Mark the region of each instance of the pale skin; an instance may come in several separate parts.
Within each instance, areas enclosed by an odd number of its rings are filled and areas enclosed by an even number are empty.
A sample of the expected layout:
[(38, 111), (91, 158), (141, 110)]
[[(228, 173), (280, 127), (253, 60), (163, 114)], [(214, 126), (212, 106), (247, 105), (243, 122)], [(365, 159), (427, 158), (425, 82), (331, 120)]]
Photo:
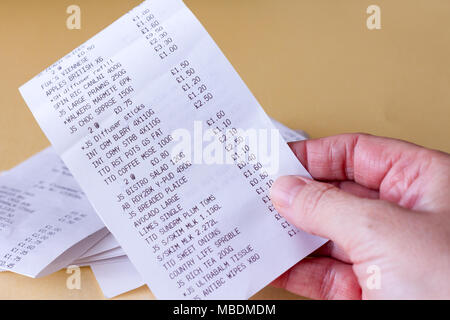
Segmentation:
[(272, 284), (305, 297), (322, 299), (450, 299), (450, 154), (428, 149), (403, 141), (360, 134), (347, 134), (333, 137), (290, 143), (291, 149), (316, 181), (296, 176), (280, 177), (271, 189), (271, 198), (278, 212), (298, 228), (331, 241), (281, 276)]

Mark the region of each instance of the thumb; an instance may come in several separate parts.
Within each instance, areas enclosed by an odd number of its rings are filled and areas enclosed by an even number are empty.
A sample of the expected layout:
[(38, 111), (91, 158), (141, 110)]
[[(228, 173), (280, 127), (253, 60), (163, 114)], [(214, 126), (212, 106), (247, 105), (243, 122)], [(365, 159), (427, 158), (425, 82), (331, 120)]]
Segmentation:
[(339, 246), (349, 253), (358, 244), (372, 234), (379, 231), (379, 227), (384, 228), (381, 221), (387, 221), (379, 215), (391, 214), (399, 208), (389, 203), (378, 200), (363, 199), (345, 192), (330, 184), (318, 182), (298, 176), (285, 176), (278, 179), (274, 184), (271, 190), (271, 199), (277, 211), (298, 228), (312, 234), (332, 240)]

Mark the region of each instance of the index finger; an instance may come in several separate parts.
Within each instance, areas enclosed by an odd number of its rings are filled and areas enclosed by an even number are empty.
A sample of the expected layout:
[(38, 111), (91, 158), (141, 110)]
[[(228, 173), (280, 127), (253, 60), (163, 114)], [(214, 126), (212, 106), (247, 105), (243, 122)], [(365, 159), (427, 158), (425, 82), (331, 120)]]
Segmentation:
[(294, 142), (289, 144), (296, 156), (315, 179), (327, 181), (342, 180), (352, 180), (359, 184), (371, 189), (379, 190), (381, 184), (390, 171), (396, 166), (395, 170), (401, 170), (407, 167), (410, 172), (415, 171), (413, 166), (419, 167), (418, 160), (416, 156), (419, 151), (425, 149), (416, 145), (396, 139), (385, 138), (364, 134), (344, 134), (325, 138)]

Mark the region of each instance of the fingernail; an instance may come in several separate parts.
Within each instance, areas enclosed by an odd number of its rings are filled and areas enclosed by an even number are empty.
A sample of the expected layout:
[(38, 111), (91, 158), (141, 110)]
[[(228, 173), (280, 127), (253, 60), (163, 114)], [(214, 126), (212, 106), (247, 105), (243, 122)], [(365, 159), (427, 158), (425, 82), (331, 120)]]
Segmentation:
[(277, 179), (271, 189), (270, 195), (272, 202), (276, 205), (280, 207), (289, 208), (292, 204), (295, 197), (300, 190), (306, 183), (301, 177), (297, 176), (284, 176)]

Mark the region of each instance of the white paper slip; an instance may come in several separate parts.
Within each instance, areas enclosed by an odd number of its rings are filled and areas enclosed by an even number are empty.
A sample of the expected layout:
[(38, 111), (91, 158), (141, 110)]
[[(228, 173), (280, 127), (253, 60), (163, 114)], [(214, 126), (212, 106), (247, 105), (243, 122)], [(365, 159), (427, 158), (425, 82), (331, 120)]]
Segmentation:
[(275, 178), (283, 174), (308, 174), (292, 153), (248, 89), (199, 22), (180, 0), (146, 1), (23, 86), (20, 91), (43, 130), (75, 177), (98, 213), (156, 297), (164, 299), (247, 299), (301, 259), (323, 244), (325, 240), (301, 232), (284, 220), (275, 210), (269, 199), (269, 190)]
[(145, 283), (135, 269), (129, 260), (122, 261), (102, 264), (92, 265), (91, 268), (98, 282), (105, 297), (110, 298), (114, 297), (143, 286)]
[(0, 268), (32, 277), (39, 277), (47, 275), (64, 267), (81, 255), (108, 233), (101, 221), (95, 213), (74, 179), (57, 154), (52, 149), (46, 149), (13, 169), (8, 171), (0, 176)]
[[(113, 235), (109, 233), (108, 235), (91, 248), (82, 256), (78, 260), (83, 259), (90, 258), (97, 255), (120, 247), (119, 243), (115, 239)], [(280, 134), (286, 142), (305, 140), (307, 138), (307, 134), (301, 130), (293, 130), (287, 127), (281, 123), (271, 118), (272, 122), (279, 131)]]
[(92, 266), (94, 265), (105, 264), (114, 262), (118, 262), (130, 260), (129, 259), (126, 255), (124, 256), (116, 257), (107, 259), (94, 261), (77, 265), (77, 266), (82, 267)]
[(96, 244), (92, 247), (80, 257), (77, 259), (82, 259), (89, 258), (108, 251), (119, 248), (120, 247), (119, 243), (115, 240), (114, 236), (110, 233), (107, 234), (107, 235)]
[[(115, 260), (111, 262), (104, 261), (100, 264), (93, 264), (91, 267), (98, 282), (106, 298), (111, 298), (133, 290), (145, 284), (144, 283), (139, 274), (126, 256), (119, 261)], [(295, 131), (272, 119), (272, 121), (279, 131), (283, 138), (287, 141), (298, 141), (306, 139), (303, 133)]]
[(77, 259), (72, 263), (75, 265), (81, 265), (88, 264), (95, 261), (108, 259), (118, 257), (124, 256), (126, 255), (122, 248), (118, 247), (119, 248), (112, 249), (98, 254), (90, 257)]

